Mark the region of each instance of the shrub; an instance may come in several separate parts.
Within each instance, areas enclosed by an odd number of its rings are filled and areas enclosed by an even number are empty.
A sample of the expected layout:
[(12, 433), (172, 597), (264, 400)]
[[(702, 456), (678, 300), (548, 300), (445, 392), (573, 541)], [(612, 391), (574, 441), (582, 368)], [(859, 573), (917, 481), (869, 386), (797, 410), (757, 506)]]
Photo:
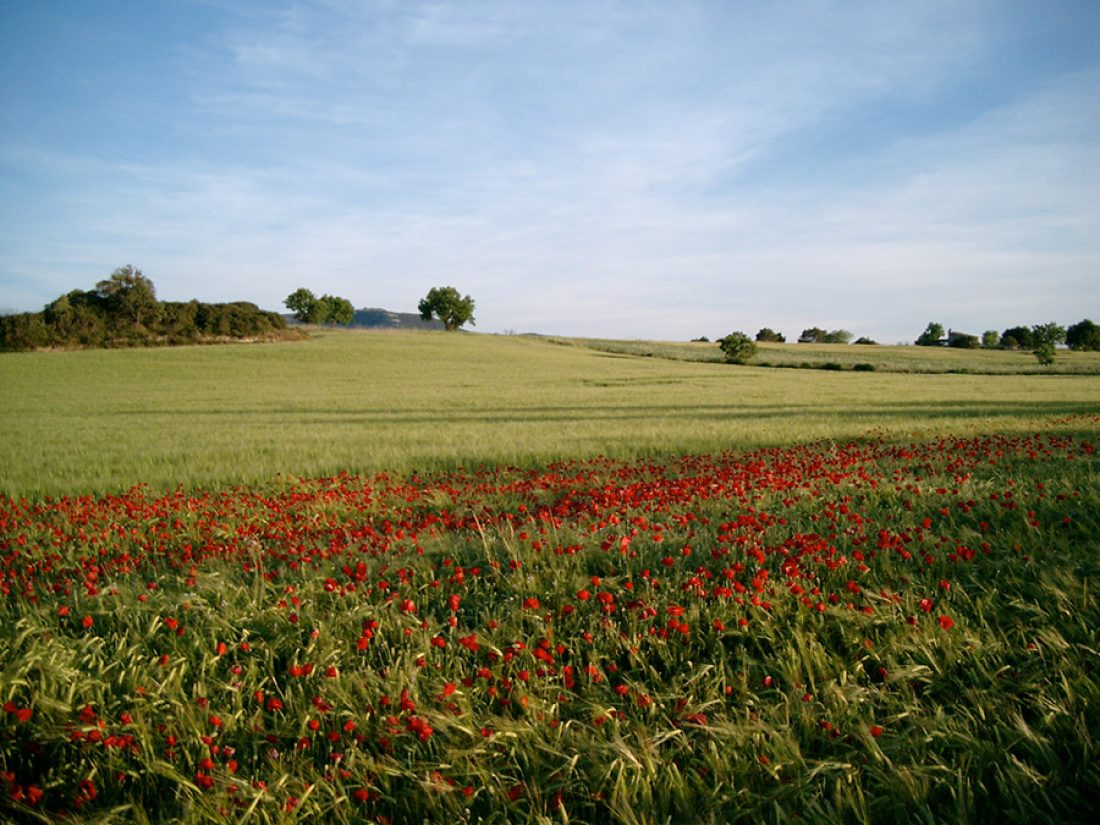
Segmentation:
[(829, 332), (825, 337), (824, 343), (843, 344), (849, 343), (852, 339), (853, 335), (850, 331), (842, 329), (838, 329)]
[(757, 354), (757, 347), (754, 341), (741, 331), (734, 331), (718, 341), (720, 349), (724, 352), (726, 363), (744, 364)]
[(1040, 364), (1046, 366), (1052, 365), (1055, 360), (1055, 350), (1052, 343), (1044, 341), (1037, 344), (1034, 349), (1033, 353)]
[(963, 333), (952, 333), (949, 338), (948, 345), (953, 348), (976, 349), (980, 347), (980, 341), (977, 336)]

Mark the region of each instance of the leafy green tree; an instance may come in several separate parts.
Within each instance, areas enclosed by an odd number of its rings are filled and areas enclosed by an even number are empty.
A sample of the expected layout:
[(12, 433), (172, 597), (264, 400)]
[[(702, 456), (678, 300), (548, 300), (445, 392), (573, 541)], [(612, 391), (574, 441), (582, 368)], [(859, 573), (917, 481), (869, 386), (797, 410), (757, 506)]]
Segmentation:
[(1087, 318), (1078, 323), (1071, 325), (1066, 331), (1065, 341), (1070, 349), (1080, 351), (1100, 351), (1100, 327)]
[(455, 330), (467, 323), (474, 324), (473, 312), (475, 307), (475, 301), (468, 295), (463, 297), (453, 286), (431, 288), (426, 296), (419, 302), (418, 307), (422, 320), (428, 321), (434, 317), (443, 322), (446, 330), (451, 331)]
[(981, 347), (988, 349), (995, 348), (999, 346), (1001, 338), (1000, 334), (995, 330), (986, 330), (981, 337)]
[(825, 330), (817, 327), (814, 327), (803, 330), (798, 340), (799, 343), (824, 343), (829, 333)]
[(350, 324), (354, 316), (354, 308), (350, 301), (344, 298), (325, 294), (318, 299), (309, 289), (303, 287), (296, 290), (284, 300), (284, 305), (293, 312), (296, 319), (302, 323), (319, 324)]
[(744, 364), (757, 354), (757, 347), (754, 341), (741, 331), (735, 331), (722, 338), (718, 342), (727, 363)]
[(104, 300), (109, 316), (119, 325), (141, 326), (154, 324), (159, 318), (161, 309), (155, 293), (155, 288), (151, 280), (143, 276), (140, 270), (129, 264), (115, 270), (108, 279), (98, 282), (96, 286), (96, 293)]
[(938, 346), (944, 337), (945, 333), (943, 325), (937, 322), (930, 322), (922, 334), (916, 339), (915, 344), (919, 346)]
[(765, 327), (760, 329), (757, 333), (755, 339), (758, 342), (765, 342), (784, 343), (786, 339), (782, 334)]
[(317, 308), (317, 299), (309, 288), (300, 287), (289, 295), (284, 301), (284, 305), (293, 312), (295, 318), (301, 323), (317, 323), (314, 319)]
[(1030, 328), (1023, 326), (1016, 326), (1005, 330), (1002, 334), (1001, 339), (1001, 347), (1007, 349), (1028, 349), (1032, 348), (1034, 343), (1033, 334)]
[(336, 296), (324, 295), (320, 300), (325, 306), (323, 323), (334, 325), (350, 325), (354, 317), (355, 310), (353, 304), (347, 299)]
[(1033, 353), (1041, 365), (1050, 365), (1054, 363), (1055, 357), (1055, 344), (1065, 341), (1067, 329), (1053, 322), (1043, 324), (1035, 325), (1031, 328)]
[(1064, 327), (1053, 322), (1036, 325), (1032, 327), (1032, 345), (1037, 346), (1043, 343), (1050, 343), (1052, 346), (1065, 341), (1067, 332)]
[(825, 337), (824, 343), (847, 344), (852, 340), (854, 334), (849, 331), (842, 329), (829, 331)]

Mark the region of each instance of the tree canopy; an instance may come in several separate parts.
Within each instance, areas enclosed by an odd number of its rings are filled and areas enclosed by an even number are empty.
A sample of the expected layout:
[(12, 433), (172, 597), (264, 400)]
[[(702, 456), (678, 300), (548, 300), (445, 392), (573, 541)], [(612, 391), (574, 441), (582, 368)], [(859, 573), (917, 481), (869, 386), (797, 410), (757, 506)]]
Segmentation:
[(349, 325), (353, 321), (355, 310), (353, 304), (347, 299), (338, 296), (324, 295), (318, 298), (308, 288), (300, 287), (288, 296), (284, 301), (284, 305), (293, 312), (296, 319), (301, 323), (336, 325)]
[(446, 330), (451, 331), (455, 330), (467, 323), (474, 325), (473, 312), (475, 308), (475, 302), (469, 295), (463, 296), (452, 286), (431, 288), (426, 296), (419, 302), (418, 309), (422, 319), (426, 321), (435, 318), (443, 322)]
[(1033, 346), (1046, 343), (1052, 346), (1065, 341), (1067, 332), (1064, 327), (1054, 322), (1049, 322), (1032, 326), (1032, 336)]
[(757, 354), (757, 344), (747, 335), (740, 331), (735, 331), (722, 338), (718, 342), (720, 348), (724, 354), (727, 363), (744, 364)]
[(1016, 326), (1005, 329), (1001, 336), (1000, 347), (1007, 349), (1030, 349), (1033, 345), (1033, 334), (1030, 328), (1023, 326)]
[(937, 322), (929, 322), (926, 328), (916, 340), (915, 344), (919, 346), (938, 346), (944, 338), (945, 334), (943, 325)]
[(1066, 331), (1065, 342), (1070, 349), (1080, 351), (1100, 351), (1100, 327), (1087, 318), (1078, 323), (1071, 325)]
[(145, 277), (140, 270), (131, 265), (126, 265), (115, 270), (110, 277), (97, 283), (96, 292), (103, 300), (116, 321), (126, 324), (140, 325), (156, 322), (160, 309), (152, 281)]

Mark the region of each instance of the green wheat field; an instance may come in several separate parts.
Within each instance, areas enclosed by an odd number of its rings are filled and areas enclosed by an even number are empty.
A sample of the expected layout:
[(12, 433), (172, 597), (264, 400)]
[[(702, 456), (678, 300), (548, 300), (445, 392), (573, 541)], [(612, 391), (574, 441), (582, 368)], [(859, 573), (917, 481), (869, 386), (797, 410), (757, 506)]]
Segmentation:
[[(902, 437), (1028, 429), (1034, 420), (1100, 411), (1100, 353), (1060, 353), (1057, 368), (1086, 374), (1033, 374), (1037, 366), (1029, 353), (935, 350), (913, 347), (762, 345), (759, 362), (874, 363), (876, 372), (759, 368), (680, 360), (684, 352), (719, 360), (717, 345), (604, 342), (463, 334), (333, 331), (299, 343), (13, 354), (0, 357), (0, 468), (0, 492), (23, 495), (118, 491), (141, 482), (157, 488), (263, 481), (280, 472), (313, 475), (347, 471), (440, 469), (494, 462), (531, 466), (557, 459), (604, 455), (622, 458), (740, 449), (878, 434)], [(959, 369), (1024, 371), (1016, 374), (958, 374)]]
[(920, 351), (916, 348), (763, 346), (756, 367), (717, 364), (714, 345), (451, 334), (326, 331), (298, 343), (4, 354), (0, 366), (0, 821), (26, 823), (625, 823), (1093, 823), (1100, 792), (1100, 355), (1060, 352), (1053, 372), (1021, 353)]

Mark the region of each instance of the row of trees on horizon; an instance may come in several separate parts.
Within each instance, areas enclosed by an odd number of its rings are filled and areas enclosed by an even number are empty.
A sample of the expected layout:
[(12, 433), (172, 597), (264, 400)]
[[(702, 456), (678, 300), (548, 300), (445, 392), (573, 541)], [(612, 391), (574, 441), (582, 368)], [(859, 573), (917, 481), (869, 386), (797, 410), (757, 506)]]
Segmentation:
[[(914, 343), (919, 346), (941, 346), (969, 349), (1031, 350), (1045, 342), (1055, 346), (1064, 343), (1070, 350), (1085, 351), (1100, 351), (1100, 327), (1087, 318), (1067, 328), (1053, 322), (1031, 326), (1013, 326), (1002, 331), (988, 330), (980, 336), (945, 329), (941, 323), (931, 321)], [(875, 345), (876, 341), (866, 337), (856, 338), (849, 330), (839, 329), (830, 331), (817, 327), (804, 329), (797, 340), (798, 343)], [(754, 340), (759, 343), (786, 343), (786, 336), (765, 326), (757, 332)], [(706, 343), (709, 339), (702, 337), (693, 340)]]
[[(295, 319), (301, 323), (328, 325), (350, 325), (355, 317), (355, 308), (349, 300), (338, 296), (324, 295), (318, 298), (307, 288), (301, 287), (284, 299), (284, 305), (291, 310)], [(470, 295), (463, 296), (452, 286), (432, 287), (417, 306), (422, 321), (436, 320), (442, 323), (446, 331), (454, 331), (467, 324), (475, 325), (474, 315), (475, 301)]]
[[(206, 340), (283, 337), (288, 333), (286, 321), (280, 314), (262, 310), (250, 302), (214, 303), (157, 301), (154, 284), (135, 267), (127, 265), (116, 270), (92, 290), (74, 290), (50, 302), (41, 312), (0, 315), (0, 350), (23, 350), (53, 347), (92, 347), (198, 343)], [(1087, 318), (1067, 328), (1053, 322), (1030, 326), (1012, 326), (1003, 331), (987, 330), (980, 336), (943, 328), (943, 323), (931, 322), (913, 343), (919, 346), (941, 346), (970, 349), (1032, 350), (1043, 364), (1052, 362), (1055, 348), (1062, 344), (1075, 351), (1100, 351), (1100, 326)], [(326, 294), (319, 297), (303, 286), (289, 295), (283, 302), (298, 322), (322, 325), (350, 325), (357, 312), (349, 299)], [(438, 319), (448, 331), (473, 323), (474, 299), (449, 286), (432, 288), (417, 306), (422, 320)], [(814, 326), (801, 331), (798, 343), (874, 345), (878, 342), (843, 329), (829, 330)], [(763, 326), (753, 340), (739, 330), (718, 340), (728, 348), (736, 339), (738, 360), (745, 359), (749, 343), (786, 343), (785, 335)]]
[[(1021, 326), (1011, 327), (1000, 333), (994, 330), (986, 331), (981, 337), (946, 329), (938, 322), (930, 322), (924, 331), (915, 341), (915, 345), (931, 347), (941, 346), (966, 349), (978, 349), (1031, 350), (1042, 365), (1048, 365), (1054, 362), (1056, 345), (1063, 344), (1075, 351), (1100, 351), (1100, 327), (1087, 318), (1067, 328), (1052, 322), (1027, 327)], [(729, 363), (745, 364), (757, 354), (757, 343), (785, 343), (785, 336), (766, 327), (758, 331), (754, 340), (741, 331), (734, 331), (717, 341)], [(816, 327), (805, 329), (798, 339), (798, 343), (849, 344), (854, 337), (852, 333), (842, 329), (829, 331)], [(876, 344), (872, 339), (860, 337), (854, 344)], [(708, 342), (707, 337), (693, 339), (700, 342)]]

